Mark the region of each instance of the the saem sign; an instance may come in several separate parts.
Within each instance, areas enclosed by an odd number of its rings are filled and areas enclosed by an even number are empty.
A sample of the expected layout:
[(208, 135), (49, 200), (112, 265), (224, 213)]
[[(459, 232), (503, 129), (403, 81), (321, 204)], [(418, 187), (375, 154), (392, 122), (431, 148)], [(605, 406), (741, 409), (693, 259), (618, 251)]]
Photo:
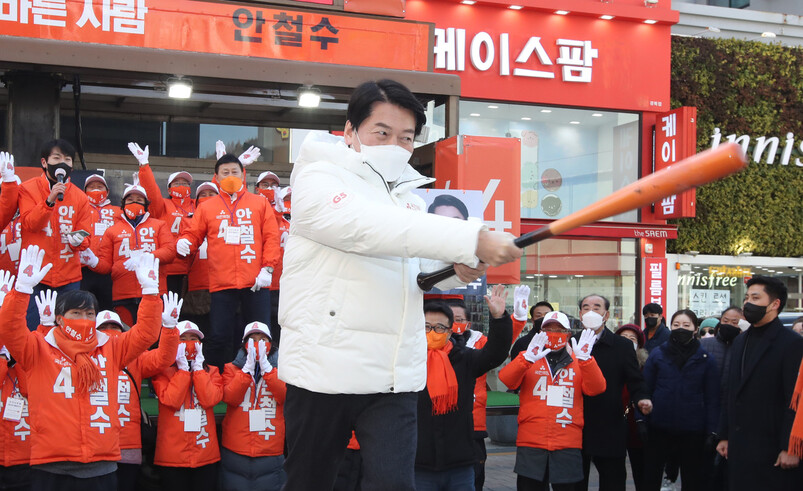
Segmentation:
[[(769, 165), (778, 164), (785, 166), (792, 165), (803, 168), (803, 160), (799, 157), (803, 157), (803, 138), (796, 143), (794, 133), (788, 132), (783, 140), (777, 136), (765, 137), (767, 136), (754, 137), (750, 135), (742, 135), (730, 134), (724, 137), (725, 142), (734, 142), (740, 145), (747, 156), (755, 163), (763, 162)], [(717, 148), (723, 141), (723, 134), (717, 126), (711, 136), (711, 148)]]

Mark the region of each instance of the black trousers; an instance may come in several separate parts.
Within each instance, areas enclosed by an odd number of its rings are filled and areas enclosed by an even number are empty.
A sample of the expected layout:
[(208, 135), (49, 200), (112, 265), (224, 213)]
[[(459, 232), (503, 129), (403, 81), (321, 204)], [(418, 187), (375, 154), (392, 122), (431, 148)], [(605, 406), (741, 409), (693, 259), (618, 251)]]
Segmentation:
[(117, 474), (117, 491), (133, 491), (137, 489), (137, 481), (141, 465), (137, 464), (127, 464), (118, 462), (116, 474)]
[(182, 467), (171, 467), (159, 466), (162, 482), (162, 489), (166, 491), (216, 491), (218, 482), (218, 463), (216, 463), (194, 468)]
[(37, 491), (107, 491), (116, 489), (117, 485), (117, 479), (115, 471), (102, 476), (90, 478), (78, 478), (71, 476), (51, 473), (33, 468), (31, 471), (31, 489)]
[(599, 474), (599, 491), (625, 491), (627, 475), (625, 464), (625, 456), (619, 457), (612, 457), (590, 456), (584, 453), (583, 456), (584, 479), (575, 486), (578, 491), (587, 491), (591, 463), (593, 462)]
[[(517, 474), (517, 491), (549, 491), (550, 486), (549, 479), (549, 470), (547, 465), (547, 467), (543, 482), (541, 481)], [(551, 483), (552, 491), (573, 491), (577, 484), (575, 483)]]
[(0, 466), (0, 491), (26, 491), (31, 489), (30, 472), (30, 466), (26, 464), (20, 464), (22, 465), (8, 466)]
[(270, 322), (269, 326), (271, 331), (271, 342), (272, 346), (279, 346), (281, 334), (281, 327), (278, 321), (278, 314), (279, 304), (280, 290), (270, 290), (271, 303)]
[(487, 457), (487, 452), (484, 439), (485, 432), (476, 432), (475, 430), (473, 443), (475, 452), (475, 463), (474, 467), (475, 485), (475, 491), (482, 491), (485, 480), (485, 464)]
[(327, 491), (333, 489), (338, 471), (353, 429), (361, 448), (363, 478), (359, 487), (364, 491), (411, 491), (415, 489), (414, 471), (417, 437), (417, 407), (418, 393), (348, 394), (325, 394), (310, 391), (288, 384), (284, 410), (288, 454), (285, 464), (287, 480), (283, 489), (288, 491), (305, 490)]
[(636, 491), (642, 491), (646, 489), (643, 484), (644, 462), (644, 448), (627, 447), (627, 451), (630, 462), (631, 471)]
[(362, 478), (362, 460), (360, 450), (347, 449), (343, 460), (339, 466), (334, 488), (334, 491), (360, 491), (360, 482)]
[(171, 292), (176, 293), (179, 297), (183, 297), (185, 290), (185, 282), (187, 278), (187, 275), (167, 275), (166, 280), (166, 286), (168, 291)]
[(82, 267), (82, 279), (80, 285), (80, 290), (88, 291), (94, 294), (98, 301), (100, 310), (112, 310), (112, 284), (111, 275), (107, 274), (103, 275), (93, 271), (87, 267)]
[(705, 447), (705, 435), (701, 433), (688, 433), (672, 432), (651, 428), (648, 444), (645, 449), (644, 486), (645, 491), (660, 491), (665, 465), (672, 458), (676, 459), (679, 463), (682, 491), (692, 491), (704, 488), (704, 470), (706, 466), (704, 447)]

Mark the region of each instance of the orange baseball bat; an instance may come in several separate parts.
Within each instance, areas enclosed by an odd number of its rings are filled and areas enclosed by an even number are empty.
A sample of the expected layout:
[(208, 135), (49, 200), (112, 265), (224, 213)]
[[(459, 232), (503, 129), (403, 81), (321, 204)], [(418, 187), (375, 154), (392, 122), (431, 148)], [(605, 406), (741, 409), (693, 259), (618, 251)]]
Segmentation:
[[(676, 195), (691, 188), (697, 187), (722, 178), (746, 168), (748, 163), (745, 155), (739, 144), (730, 142), (687, 158), (664, 169), (646, 176), (583, 208), (534, 231), (516, 238), (513, 243), (522, 248), (593, 222), (652, 204), (672, 195)], [(436, 284), (454, 275), (454, 268), (451, 266), (434, 272), (419, 274), (417, 280), (419, 287), (427, 292)]]

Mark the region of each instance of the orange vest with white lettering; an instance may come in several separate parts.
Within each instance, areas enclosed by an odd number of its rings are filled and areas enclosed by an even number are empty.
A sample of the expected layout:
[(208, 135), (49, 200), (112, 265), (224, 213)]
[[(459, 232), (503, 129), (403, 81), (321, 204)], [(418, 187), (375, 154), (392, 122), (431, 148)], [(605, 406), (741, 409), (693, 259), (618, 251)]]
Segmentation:
[(31, 427), (29, 421), (29, 414), (27, 398), (27, 378), (24, 371), (18, 370), (16, 365), (8, 368), (8, 362), (4, 357), (0, 357), (0, 400), (0, 415), (2, 415), (9, 398), (21, 398), (24, 403), (22, 414), (18, 421), (4, 419), (0, 420), (0, 466), (8, 467), (16, 465), (28, 464), (30, 460), (30, 441)]

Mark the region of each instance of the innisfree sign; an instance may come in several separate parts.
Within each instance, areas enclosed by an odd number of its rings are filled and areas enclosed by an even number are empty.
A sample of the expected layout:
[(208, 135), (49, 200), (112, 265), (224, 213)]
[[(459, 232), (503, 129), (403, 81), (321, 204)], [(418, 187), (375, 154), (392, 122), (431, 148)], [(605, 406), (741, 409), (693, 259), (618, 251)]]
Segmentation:
[[(787, 133), (782, 146), (780, 138), (776, 136), (768, 137), (764, 136), (756, 137), (732, 134), (725, 136), (726, 142), (734, 142), (740, 145), (745, 153), (755, 163), (759, 163), (763, 160), (768, 165), (775, 164), (779, 149), (781, 150), (780, 165), (786, 166), (793, 164), (798, 167), (803, 167), (803, 139), (795, 147), (795, 137), (793, 132)], [(710, 137), (711, 141), (711, 148), (717, 148), (723, 140), (723, 135), (719, 127), (715, 127), (713, 133)]]

